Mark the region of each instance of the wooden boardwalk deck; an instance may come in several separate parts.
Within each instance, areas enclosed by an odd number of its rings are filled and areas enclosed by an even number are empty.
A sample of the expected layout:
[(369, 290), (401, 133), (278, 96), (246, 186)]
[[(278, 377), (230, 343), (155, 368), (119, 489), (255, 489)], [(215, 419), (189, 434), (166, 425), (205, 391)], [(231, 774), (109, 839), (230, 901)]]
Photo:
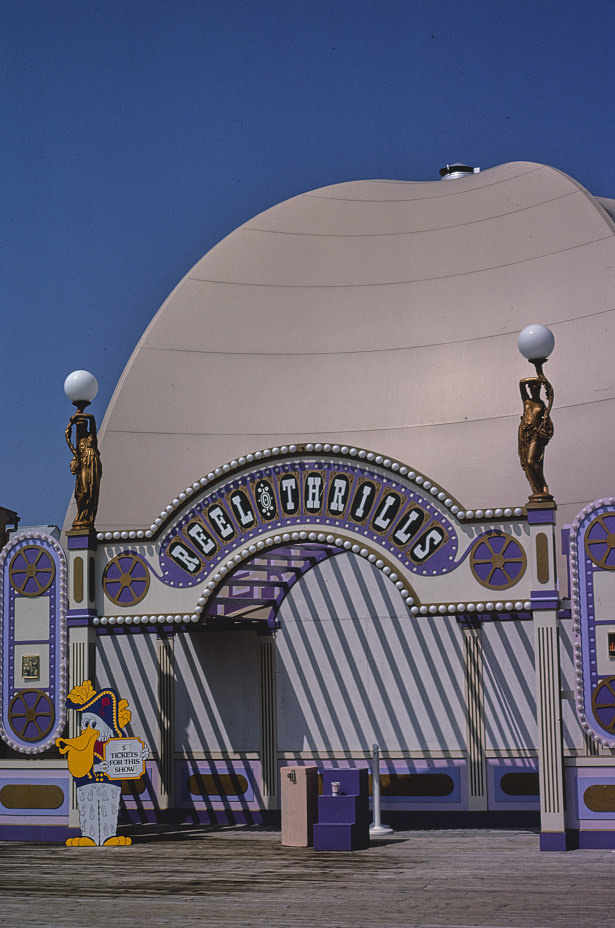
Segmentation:
[(0, 925), (4, 928), (99, 928), (202, 928), (206, 926), (312, 928), (485, 928), (603, 928), (615, 925), (615, 851), (574, 851), (566, 853), (539, 853), (537, 834), (526, 831), (467, 830), (399, 832), (360, 852), (318, 853), (310, 849), (282, 848), (277, 830), (238, 827), (174, 832), (132, 827), (133, 847), (79, 849), (53, 845), (0, 842)]

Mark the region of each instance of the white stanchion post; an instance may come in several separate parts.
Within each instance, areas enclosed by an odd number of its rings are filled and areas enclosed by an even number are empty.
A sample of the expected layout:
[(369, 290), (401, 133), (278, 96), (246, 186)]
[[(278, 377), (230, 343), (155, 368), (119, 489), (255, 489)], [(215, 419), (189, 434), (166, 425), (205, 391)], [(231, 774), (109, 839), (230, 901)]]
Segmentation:
[(378, 744), (373, 744), (372, 767), (372, 789), (373, 811), (373, 821), (370, 827), (370, 836), (390, 835), (394, 830), (389, 826), (381, 824), (380, 793), (380, 749)]

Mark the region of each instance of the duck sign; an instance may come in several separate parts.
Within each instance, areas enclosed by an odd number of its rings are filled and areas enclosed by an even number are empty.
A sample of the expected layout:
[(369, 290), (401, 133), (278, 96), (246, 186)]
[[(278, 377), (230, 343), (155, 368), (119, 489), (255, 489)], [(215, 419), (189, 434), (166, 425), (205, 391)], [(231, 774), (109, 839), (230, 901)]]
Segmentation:
[(67, 839), (68, 846), (107, 846), (132, 844), (130, 837), (117, 835), (117, 824), (122, 781), (143, 775), (145, 761), (149, 754), (149, 748), (141, 739), (127, 736), (125, 731), (132, 717), (126, 699), (120, 699), (114, 689), (106, 688), (97, 692), (88, 679), (71, 690), (66, 705), (80, 714), (80, 733), (74, 738), (58, 738), (55, 743), (61, 754), (66, 756), (69, 770), (75, 781), (81, 836)]

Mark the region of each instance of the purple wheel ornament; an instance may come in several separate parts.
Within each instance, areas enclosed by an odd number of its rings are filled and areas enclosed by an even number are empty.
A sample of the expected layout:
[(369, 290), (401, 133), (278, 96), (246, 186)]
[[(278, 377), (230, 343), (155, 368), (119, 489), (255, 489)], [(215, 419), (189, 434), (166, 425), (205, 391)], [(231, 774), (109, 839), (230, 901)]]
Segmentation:
[(39, 689), (25, 689), (17, 692), (11, 700), (8, 710), (8, 721), (16, 736), (26, 742), (37, 742), (43, 740), (53, 727), (55, 720), (55, 714), (52, 702), (47, 694)]
[(474, 576), (482, 586), (495, 590), (501, 590), (509, 588), (518, 582), (524, 574), (526, 567), (526, 555), (524, 550), (513, 536), (501, 533), (495, 533), (483, 536), (476, 541), (470, 556), (471, 569)]
[(137, 604), (144, 598), (148, 591), (150, 583), (150, 571), (144, 560), (139, 556), (130, 552), (124, 552), (111, 560), (107, 565), (103, 574), (103, 587), (106, 595), (110, 601), (119, 606), (127, 607)]
[(585, 553), (598, 568), (609, 570), (615, 570), (615, 513), (604, 513), (597, 516), (590, 524), (585, 535)]
[(11, 584), (18, 594), (28, 597), (35, 597), (43, 594), (49, 589), (55, 577), (55, 565), (51, 556), (43, 547), (36, 545), (31, 545), (20, 549), (14, 556), (9, 567), (9, 577)]
[(609, 676), (600, 681), (594, 689), (592, 693), (592, 710), (594, 716), (601, 728), (611, 734), (615, 733), (615, 676)]

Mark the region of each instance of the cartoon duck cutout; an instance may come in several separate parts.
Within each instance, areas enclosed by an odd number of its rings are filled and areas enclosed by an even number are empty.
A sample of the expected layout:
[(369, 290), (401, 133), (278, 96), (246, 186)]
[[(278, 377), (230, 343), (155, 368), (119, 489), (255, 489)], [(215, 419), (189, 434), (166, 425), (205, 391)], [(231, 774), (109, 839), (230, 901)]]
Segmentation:
[[(114, 779), (109, 772), (109, 761), (105, 759), (105, 745), (112, 739), (125, 738), (124, 731), (132, 716), (126, 699), (119, 699), (115, 689), (105, 688), (96, 693), (90, 680), (72, 688), (65, 705), (81, 713), (81, 732), (76, 738), (57, 738), (55, 743), (61, 753), (67, 756), (68, 768), (75, 781), (80, 824), (82, 836), (66, 840), (67, 846), (95, 846), (128, 845), (132, 843), (130, 837), (117, 835), (117, 825), (122, 779)], [(143, 763), (149, 755), (149, 748), (139, 739), (131, 739), (139, 744), (138, 762)]]

